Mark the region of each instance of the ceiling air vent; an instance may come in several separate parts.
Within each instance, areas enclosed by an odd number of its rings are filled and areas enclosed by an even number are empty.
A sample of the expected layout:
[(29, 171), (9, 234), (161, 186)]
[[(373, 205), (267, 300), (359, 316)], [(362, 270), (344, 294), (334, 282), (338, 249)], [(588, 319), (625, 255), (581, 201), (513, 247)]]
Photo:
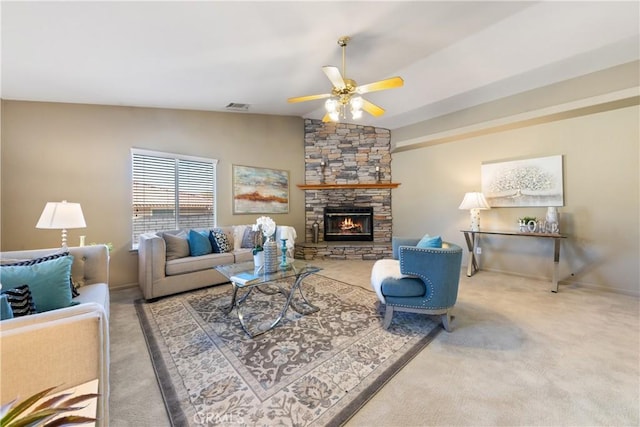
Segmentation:
[(249, 104), (239, 103), (233, 103), (234, 102), (227, 104), (225, 108), (226, 110), (235, 111), (248, 111), (249, 107)]

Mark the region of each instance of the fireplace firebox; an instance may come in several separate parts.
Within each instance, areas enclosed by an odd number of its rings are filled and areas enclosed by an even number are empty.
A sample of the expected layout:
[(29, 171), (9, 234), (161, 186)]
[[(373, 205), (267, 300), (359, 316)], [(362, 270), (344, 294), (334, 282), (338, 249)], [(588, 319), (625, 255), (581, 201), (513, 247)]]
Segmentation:
[(324, 212), (324, 241), (373, 241), (373, 207), (357, 207), (349, 206), (347, 207), (325, 207)]

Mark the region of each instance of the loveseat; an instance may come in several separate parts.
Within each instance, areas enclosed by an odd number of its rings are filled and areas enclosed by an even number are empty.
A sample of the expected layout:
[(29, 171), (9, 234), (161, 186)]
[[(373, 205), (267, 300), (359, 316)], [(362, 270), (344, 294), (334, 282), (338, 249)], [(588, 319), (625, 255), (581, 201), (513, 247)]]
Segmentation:
[[(138, 249), (138, 265), (139, 285), (145, 299), (149, 300), (178, 293), (229, 282), (227, 278), (216, 270), (215, 266), (249, 261), (253, 260), (253, 239), (250, 234), (251, 225), (220, 226), (215, 229), (223, 233), (229, 246), (217, 252), (194, 256), (184, 246), (184, 239), (189, 245), (189, 233), (193, 231), (199, 232), (205, 237), (211, 230), (199, 229), (191, 229), (162, 231), (154, 233), (147, 233), (140, 235)], [(288, 226), (278, 226), (276, 230), (276, 241), (280, 247), (282, 237), (287, 239), (287, 256), (292, 258), (296, 235), (295, 228)]]
[[(71, 299), (74, 305), (0, 321), (0, 401), (4, 404), (16, 398), (23, 399), (49, 387), (58, 386), (60, 390), (71, 388), (98, 378), (97, 425), (108, 426), (109, 376), (109, 331), (108, 327), (109, 307), (109, 251), (106, 245), (70, 247), (69, 252), (73, 257), (71, 276), (79, 295)], [(4, 264), (45, 257), (60, 251), (60, 249), (42, 249), (0, 253), (0, 258)], [(5, 269), (11, 266), (0, 267), (0, 282), (11, 275)]]

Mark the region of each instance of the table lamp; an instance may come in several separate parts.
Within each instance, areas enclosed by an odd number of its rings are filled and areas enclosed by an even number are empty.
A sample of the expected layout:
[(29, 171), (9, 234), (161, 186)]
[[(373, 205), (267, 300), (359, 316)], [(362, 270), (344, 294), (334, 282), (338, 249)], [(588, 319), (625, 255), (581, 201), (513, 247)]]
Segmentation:
[(47, 202), (35, 228), (44, 229), (62, 229), (62, 248), (67, 251), (67, 229), (85, 228), (86, 224), (81, 207), (79, 203), (70, 203), (66, 201), (60, 202)]
[(459, 209), (464, 210), (470, 210), (470, 221), (471, 219), (470, 228), (471, 231), (479, 231), (480, 227), (480, 215), (479, 210), (484, 209), (491, 209), (487, 202), (484, 196), (481, 192), (469, 192), (466, 193), (462, 202), (459, 207)]

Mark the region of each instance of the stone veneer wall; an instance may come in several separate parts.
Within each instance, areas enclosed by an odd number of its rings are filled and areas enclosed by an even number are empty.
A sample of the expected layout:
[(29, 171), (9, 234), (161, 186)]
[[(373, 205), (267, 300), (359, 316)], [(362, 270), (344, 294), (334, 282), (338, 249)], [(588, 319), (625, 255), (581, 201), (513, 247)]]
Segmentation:
[[(305, 243), (296, 248), (296, 256), (311, 259), (315, 257), (351, 259), (377, 259), (390, 256), (392, 232), (391, 188), (348, 188), (344, 189), (305, 190)], [(391, 183), (391, 156), (390, 131), (386, 129), (342, 123), (324, 123), (319, 120), (305, 119), (305, 184), (376, 184), (376, 166), (380, 167), (380, 183)], [(373, 222), (374, 238), (373, 242), (323, 242), (323, 212), (325, 206), (372, 206), (374, 214)], [(312, 226), (315, 221), (319, 222), (320, 234), (318, 244), (313, 244)], [(326, 164), (323, 176), (321, 164), (323, 160)]]

